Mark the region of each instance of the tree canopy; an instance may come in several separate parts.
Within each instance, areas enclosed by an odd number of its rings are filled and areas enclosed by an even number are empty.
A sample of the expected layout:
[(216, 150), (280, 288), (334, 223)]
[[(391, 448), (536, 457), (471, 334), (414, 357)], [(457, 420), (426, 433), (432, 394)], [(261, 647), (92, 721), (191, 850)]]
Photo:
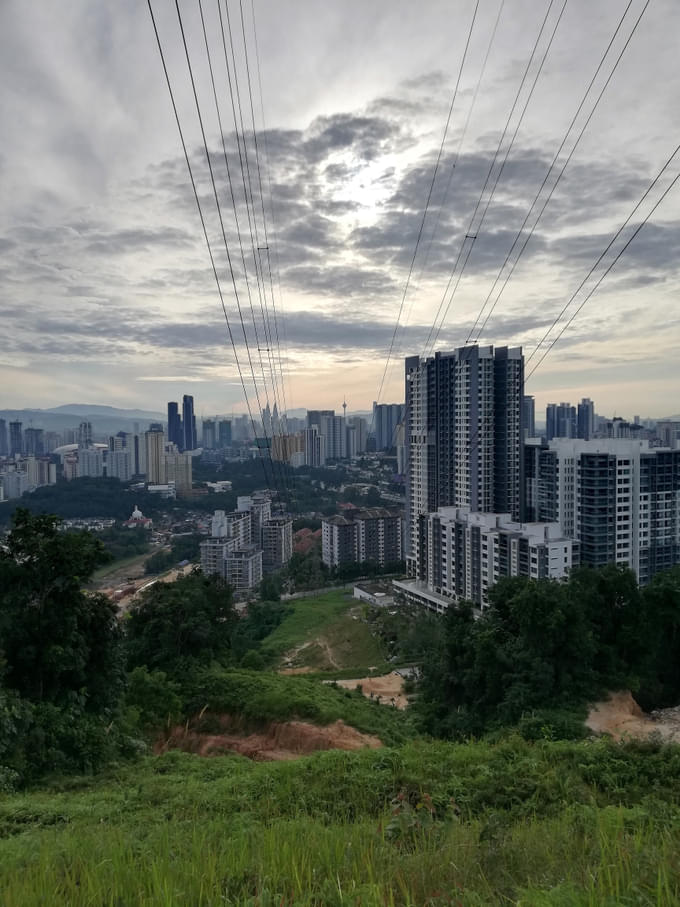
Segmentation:
[(171, 583), (157, 582), (142, 593), (139, 602), (131, 609), (126, 622), (126, 635), (130, 668), (144, 665), (176, 675), (182, 671), (182, 666), (198, 663), (206, 663), (228, 654), (233, 626), (237, 618), (233, 605), (231, 588), (219, 576), (204, 576), (199, 570)]

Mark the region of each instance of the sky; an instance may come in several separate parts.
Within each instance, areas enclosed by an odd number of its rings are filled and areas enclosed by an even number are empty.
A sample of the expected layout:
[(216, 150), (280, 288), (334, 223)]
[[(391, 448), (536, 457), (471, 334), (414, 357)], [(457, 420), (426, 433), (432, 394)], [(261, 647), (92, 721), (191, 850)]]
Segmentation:
[[(200, 414), (243, 412), (265, 405), (358, 410), (403, 399), (403, 357), (472, 343), (523, 346), (538, 418), (546, 403), (593, 398), (599, 414), (660, 417), (680, 413), (680, 181), (674, 185), (589, 299), (584, 298), (680, 171), (680, 153), (644, 195), (680, 141), (678, 49), (680, 6), (673, 0), (425, 0), (416, 4), (402, 0), (227, 0), (179, 0), (219, 207), (215, 201), (175, 5), (171, 0), (155, 0), (153, 8), (219, 283), (218, 290), (173, 112), (147, 3), (137, 0), (95, 5), (87, 0), (3, 0), (0, 9), (0, 409), (84, 402), (156, 410), (190, 392)], [(217, 118), (200, 15), (203, 11), (222, 129)], [(597, 99), (641, 12), (642, 16), (597, 106)], [(542, 362), (542, 354), (582, 302), (581, 309)]]

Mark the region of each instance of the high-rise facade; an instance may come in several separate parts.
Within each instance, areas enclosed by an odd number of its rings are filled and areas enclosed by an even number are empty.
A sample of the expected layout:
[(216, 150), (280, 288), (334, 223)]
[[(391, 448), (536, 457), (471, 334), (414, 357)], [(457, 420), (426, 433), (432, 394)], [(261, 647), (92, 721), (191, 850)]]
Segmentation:
[(9, 455), (12, 456), (23, 453), (23, 441), (22, 422), (18, 421), (13, 421), (9, 423)]
[(7, 425), (5, 419), (0, 419), (0, 456), (7, 456), (9, 448), (8, 447), (8, 442)]
[(221, 450), (232, 446), (232, 428), (231, 421), (227, 420), (220, 420), (218, 423), (218, 445)]
[(488, 606), (488, 591), (501, 577), (524, 576), (536, 579), (561, 579), (568, 573), (577, 557), (578, 544), (563, 534), (559, 523), (519, 523), (511, 520), (509, 514), (473, 513), (469, 508), (444, 507), (427, 517), (426, 524), (429, 569), (426, 581), (415, 579), (393, 582), (395, 592), (400, 598), (443, 614), (452, 603), (462, 600), (470, 601), (481, 610)]
[(533, 445), (527, 449), (527, 503), (532, 519), (558, 521), (565, 535), (579, 541), (581, 562), (594, 567), (612, 563), (631, 567), (642, 584), (649, 582), (656, 573), (680, 563), (680, 449), (650, 448), (647, 441), (619, 439), (596, 440), (554, 440), (546, 445)]
[(202, 420), (202, 447), (209, 450), (213, 450), (217, 447), (216, 428), (216, 422), (212, 419), (208, 419), (206, 420)]
[(166, 480), (165, 451), (165, 438), (162, 430), (149, 430), (144, 434), (145, 444), (145, 468), (148, 484), (165, 484)]
[(592, 439), (594, 435), (594, 406), (593, 401), (588, 398), (583, 398), (577, 408), (577, 436), (579, 439), (588, 440)]
[(522, 396), (523, 420), (523, 430), (525, 438), (532, 438), (536, 436), (535, 431), (535, 400), (533, 396), (527, 395)]
[(44, 431), (40, 428), (28, 427), (24, 433), (24, 452), (30, 456), (41, 456), (45, 454), (44, 435)]
[(197, 436), (196, 421), (194, 413), (194, 398), (190, 395), (184, 395), (182, 407), (182, 419), (184, 439), (183, 450), (190, 451), (194, 450), (198, 447)]
[(404, 405), (400, 403), (390, 404), (380, 404), (374, 401), (373, 408), (372, 428), (375, 440), (375, 447), (377, 451), (390, 449), (395, 446), (395, 439), (396, 429), (403, 419)]
[(177, 402), (168, 402), (167, 406), (168, 424), (167, 436), (169, 441), (175, 444), (180, 451), (184, 451), (184, 430)]
[(522, 408), (524, 365), (521, 349), (468, 346), (449, 352), (440, 352), (425, 360), (415, 357), (406, 358), (405, 455), (406, 467), (406, 557), (409, 574), (424, 579), (427, 574), (427, 544), (425, 518), (443, 506), (466, 506), (475, 512), (493, 512), (509, 514), (516, 520), (521, 519), (523, 507), (522, 488), (523, 467)]

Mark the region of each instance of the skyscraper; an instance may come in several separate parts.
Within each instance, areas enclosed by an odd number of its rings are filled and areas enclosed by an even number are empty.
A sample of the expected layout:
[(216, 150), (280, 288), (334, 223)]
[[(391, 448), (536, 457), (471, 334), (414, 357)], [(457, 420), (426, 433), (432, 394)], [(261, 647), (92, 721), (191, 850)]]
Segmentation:
[(522, 396), (523, 418), (523, 428), (525, 437), (531, 438), (535, 437), (535, 400), (533, 396), (527, 395)]
[(188, 395), (184, 395), (182, 407), (182, 420), (184, 432), (184, 442), (183, 449), (187, 451), (192, 451), (196, 449), (198, 445), (197, 438), (196, 421), (194, 413), (194, 401), (193, 396)]
[(215, 449), (217, 445), (216, 440), (216, 421), (212, 419), (204, 420), (202, 422), (202, 447), (210, 450)]
[(12, 456), (23, 453), (22, 422), (18, 421), (9, 422), (9, 455)]
[(150, 430), (145, 433), (145, 451), (146, 473), (148, 484), (164, 484), (166, 480), (165, 449), (165, 440), (163, 431), (162, 430)]
[(218, 423), (218, 445), (220, 449), (231, 447), (232, 443), (232, 428), (230, 420), (220, 420)]
[(423, 519), (443, 506), (469, 506), (472, 511), (508, 513), (516, 520), (521, 519), (523, 447), (522, 442), (522, 400), (524, 363), (521, 349), (468, 346), (449, 352), (441, 352), (426, 360), (415, 357), (406, 358), (405, 454), (406, 458), (406, 557), (410, 575), (424, 577), (427, 570), (426, 528)]
[(394, 447), (396, 428), (403, 418), (404, 405), (400, 403), (392, 404), (379, 404), (374, 401), (373, 408), (372, 428), (375, 439), (375, 450), (388, 450)]
[(589, 440), (593, 437), (594, 431), (594, 406), (593, 401), (588, 398), (583, 398), (578, 405), (577, 412), (577, 438), (585, 440)]
[(168, 402), (167, 406), (168, 422), (168, 440), (176, 445), (180, 451), (184, 451), (184, 435), (182, 419), (179, 413), (179, 408), (177, 402)]
[(25, 430), (24, 436), (25, 448), (25, 454), (32, 456), (41, 456), (45, 454), (44, 441), (44, 433), (43, 429), (30, 427)]
[(0, 419), (0, 456), (7, 456), (8, 452), (8, 439), (6, 422), (4, 419)]

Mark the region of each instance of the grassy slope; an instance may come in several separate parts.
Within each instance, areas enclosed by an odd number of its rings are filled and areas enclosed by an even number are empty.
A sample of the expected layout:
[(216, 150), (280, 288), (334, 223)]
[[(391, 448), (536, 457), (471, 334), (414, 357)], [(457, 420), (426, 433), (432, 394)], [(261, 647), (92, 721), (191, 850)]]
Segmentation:
[(61, 792), (47, 790), (6, 797), (0, 804), (0, 902), (6, 907), (37, 905), (305, 904), (324, 905), (521, 904), (525, 905), (678, 904), (680, 896), (680, 748), (628, 748), (605, 743), (531, 744), (513, 740), (495, 746), (413, 743), (396, 750), (324, 753), (292, 763), (254, 764), (233, 756), (202, 759), (177, 753), (124, 767), (97, 781), (73, 781)]
[(368, 626), (363, 620), (353, 618), (360, 615), (361, 606), (346, 590), (336, 590), (317, 596), (295, 600), (290, 603), (294, 611), (262, 642), (262, 651), (268, 657), (281, 660), (284, 655), (304, 646), (293, 659), (296, 666), (306, 666), (321, 670), (341, 670), (347, 668), (355, 668), (360, 671), (374, 665), (384, 665), (385, 654), (380, 644), (372, 635)]
[(267, 672), (216, 669), (201, 673), (195, 678), (187, 692), (187, 713), (194, 716), (204, 710), (211, 713), (224, 713), (242, 718), (246, 727), (256, 728), (267, 722), (298, 718), (322, 725), (327, 725), (339, 719), (363, 732), (379, 736), (384, 743), (390, 745), (401, 743), (415, 736), (415, 730), (410, 718), (402, 712), (366, 699), (361, 693), (334, 688), (315, 679), (299, 676), (289, 677)]

